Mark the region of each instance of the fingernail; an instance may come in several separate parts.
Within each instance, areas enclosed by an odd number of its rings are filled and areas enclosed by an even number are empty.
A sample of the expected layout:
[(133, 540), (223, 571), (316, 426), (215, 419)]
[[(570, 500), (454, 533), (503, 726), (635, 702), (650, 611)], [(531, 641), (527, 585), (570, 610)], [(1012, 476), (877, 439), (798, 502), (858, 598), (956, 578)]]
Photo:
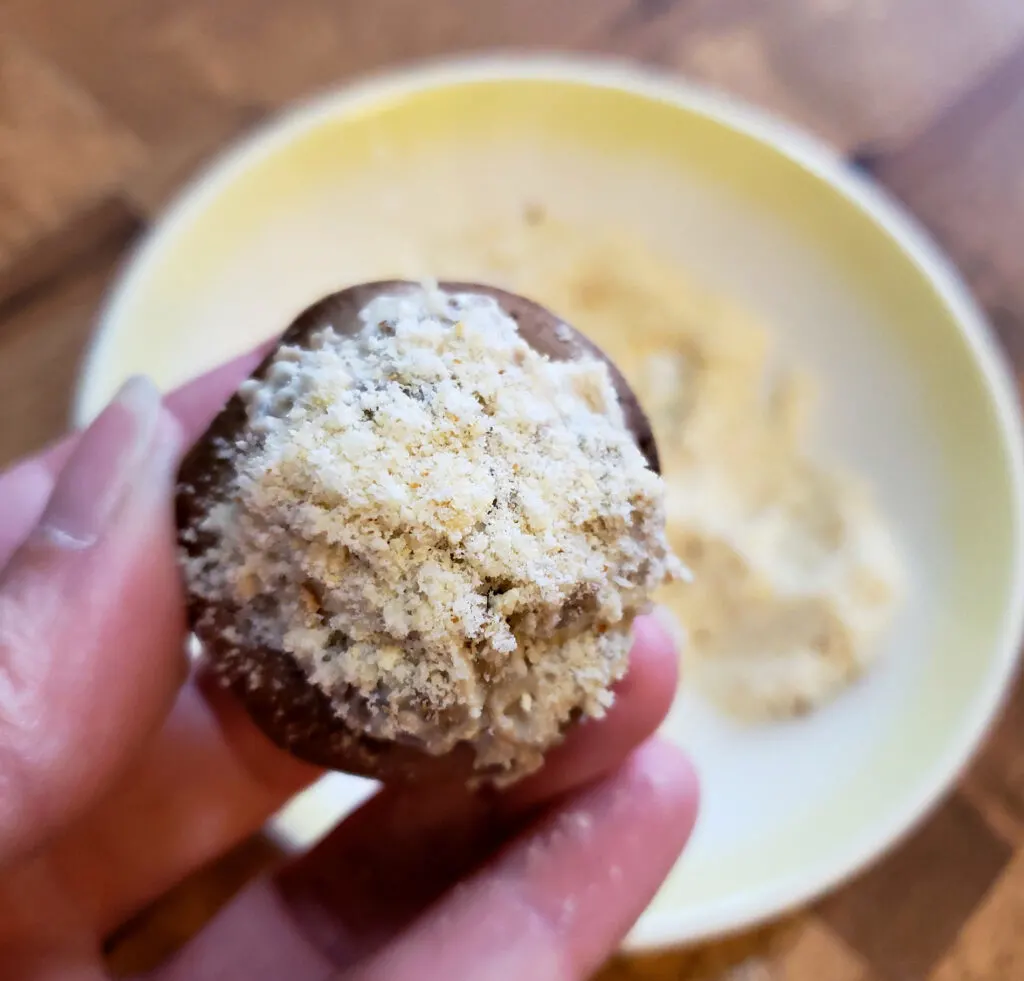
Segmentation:
[(161, 398), (155, 386), (145, 377), (133, 377), (125, 383), (111, 402), (81, 436), (71, 456), (62, 471), (40, 523), (40, 532), (51, 542), (64, 548), (85, 549), (94, 544), (102, 534), (123, 501), (152, 444), (161, 412)]

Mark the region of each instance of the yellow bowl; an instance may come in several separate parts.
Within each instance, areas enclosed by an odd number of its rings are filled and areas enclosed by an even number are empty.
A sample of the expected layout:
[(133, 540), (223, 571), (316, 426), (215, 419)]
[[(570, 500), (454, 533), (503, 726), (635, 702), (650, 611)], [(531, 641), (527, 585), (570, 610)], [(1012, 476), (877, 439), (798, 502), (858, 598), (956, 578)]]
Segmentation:
[[(808, 363), (824, 383), (819, 436), (832, 453), (869, 475), (909, 554), (913, 588), (878, 669), (827, 709), (797, 722), (751, 730), (728, 724), (690, 694), (679, 700), (664, 730), (692, 750), (704, 778), (705, 805), (692, 846), (629, 939), (631, 947), (650, 947), (694, 940), (750, 924), (809, 900), (862, 867), (907, 831), (950, 785), (985, 731), (1013, 674), (1022, 615), (1022, 441), (1015, 391), (982, 318), (949, 265), (904, 212), (824, 147), (783, 124), (715, 95), (623, 65), (567, 60), (489, 59), (433, 65), (368, 81), (301, 107), (232, 150), (185, 191), (137, 253), (114, 290), (83, 372), (75, 421), (91, 418), (125, 376), (146, 371), (168, 387), (275, 332), (312, 298), (346, 283), (395, 275), (493, 279), (543, 298), (542, 272), (558, 265), (557, 246), (530, 246), (521, 229), (543, 211), (579, 240), (617, 234), (768, 324), (785, 354)], [(273, 827), (283, 841), (304, 845), (368, 791), (366, 783), (333, 775), (282, 812)]]

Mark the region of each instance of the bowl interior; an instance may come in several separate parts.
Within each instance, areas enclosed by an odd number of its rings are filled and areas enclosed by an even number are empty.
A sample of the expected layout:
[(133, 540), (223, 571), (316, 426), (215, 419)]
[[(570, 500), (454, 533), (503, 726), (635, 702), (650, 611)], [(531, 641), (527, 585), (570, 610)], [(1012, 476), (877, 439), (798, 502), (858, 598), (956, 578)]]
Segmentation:
[[(812, 896), (885, 847), (935, 798), (977, 742), (1012, 668), (1017, 627), (1019, 500), (1015, 405), (980, 323), (941, 261), (891, 207), (821, 150), (776, 125), (683, 88), (615, 70), (494, 64), (430, 72), (372, 84), (307, 108), (230, 156), (191, 189), (137, 256), (108, 309), (84, 375), (78, 407), (80, 421), (93, 415), (127, 374), (144, 371), (168, 387), (276, 332), (313, 297), (356, 281), (422, 275), (494, 282), (551, 302), (564, 297), (558, 276), (567, 252), (605, 241), (634, 242), (636, 255), (673, 267), (692, 287), (693, 316), (718, 296), (767, 325), (784, 360), (794, 359), (816, 372), (822, 390), (817, 435), (822, 450), (869, 476), (909, 558), (911, 589), (878, 668), (834, 704), (807, 719), (763, 728), (730, 724), (688, 691), (679, 698), (664, 731), (692, 751), (705, 784), (704, 808), (692, 847), (631, 936), (633, 944), (652, 945), (696, 938), (759, 919)], [(277, 822), (278, 833), (297, 843), (315, 836), (364, 792), (366, 784), (335, 775), (296, 802)], [(586, 331), (586, 310), (559, 310)]]

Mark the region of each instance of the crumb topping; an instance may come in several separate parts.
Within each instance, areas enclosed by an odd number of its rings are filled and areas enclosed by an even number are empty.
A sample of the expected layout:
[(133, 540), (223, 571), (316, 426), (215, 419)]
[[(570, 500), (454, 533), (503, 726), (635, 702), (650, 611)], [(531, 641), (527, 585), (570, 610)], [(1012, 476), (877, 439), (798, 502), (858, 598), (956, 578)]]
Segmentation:
[(538, 353), (520, 335), (516, 324), (491, 297), (420, 289), (374, 299), (360, 314), (362, 329), (353, 336), (322, 328), (303, 347), (281, 347), (263, 376), (241, 387), (249, 422), (230, 453), (234, 478), (198, 526), (214, 544), (185, 563), (192, 592), (237, 611), (235, 629), (248, 647), (263, 645), (289, 653), (350, 726), (375, 738), (412, 743), (432, 753), (445, 753), (461, 740), (474, 744), (478, 766), (516, 776), (534, 769), (573, 715), (601, 716), (612, 701), (610, 687), (625, 671), (632, 618), (648, 605), (652, 592), (679, 572), (664, 535), (663, 481), (648, 468), (628, 429), (606, 367), (596, 359), (557, 363)]

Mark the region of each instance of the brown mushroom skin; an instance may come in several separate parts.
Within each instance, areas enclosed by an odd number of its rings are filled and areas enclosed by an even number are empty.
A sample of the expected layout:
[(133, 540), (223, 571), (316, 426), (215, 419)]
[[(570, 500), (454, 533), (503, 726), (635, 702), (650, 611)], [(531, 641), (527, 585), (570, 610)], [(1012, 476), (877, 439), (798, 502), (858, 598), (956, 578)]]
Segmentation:
[[(473, 771), (473, 747), (463, 743), (443, 756), (431, 756), (417, 746), (376, 740), (350, 729), (333, 709), (331, 697), (308, 681), (299, 665), (284, 651), (226, 640), (240, 635), (231, 629), (246, 614), (228, 603), (212, 603), (189, 591), (187, 608), (190, 627), (201, 642), (208, 665), (219, 680), (235, 694), (258, 727), (277, 745), (313, 765), (394, 782), (487, 776), (485, 771)], [(180, 549), (188, 556), (203, 554), (212, 543), (210, 533), (199, 530), (200, 522), (233, 479), (231, 454), (225, 452), (247, 425), (246, 407), (235, 393), (184, 459), (177, 478), (176, 519)], [(556, 360), (573, 360), (587, 355), (605, 360), (632, 433), (652, 470), (660, 470), (652, 429), (628, 383), (603, 352), (545, 308), (523, 297), (492, 287), (460, 282), (441, 282), (443, 291), (491, 295), (518, 324), (520, 333), (534, 349)], [(363, 328), (358, 314), (375, 297), (420, 289), (418, 284), (402, 281), (383, 281), (358, 285), (327, 296), (301, 313), (250, 377), (262, 379), (279, 346), (304, 346), (315, 331), (327, 326), (352, 335)]]

